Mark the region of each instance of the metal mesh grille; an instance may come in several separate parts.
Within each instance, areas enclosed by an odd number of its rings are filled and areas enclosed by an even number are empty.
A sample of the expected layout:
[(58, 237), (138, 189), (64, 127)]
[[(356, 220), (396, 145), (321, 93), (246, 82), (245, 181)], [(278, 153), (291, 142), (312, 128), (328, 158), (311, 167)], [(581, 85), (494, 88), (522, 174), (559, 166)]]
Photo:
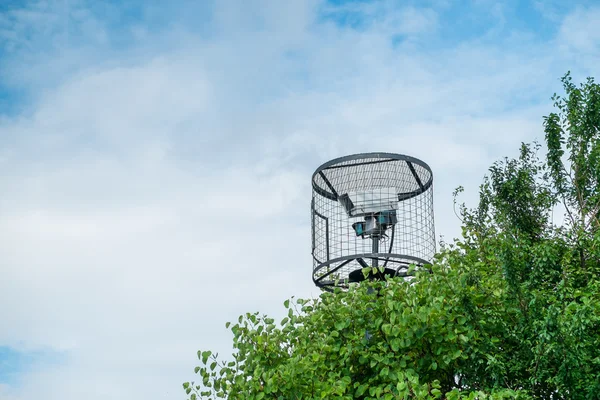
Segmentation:
[[(385, 153), (370, 153), (343, 157), (324, 164), (316, 170), (313, 176), (312, 227), (313, 279), (318, 286), (332, 286), (336, 280), (343, 286), (352, 280), (350, 274), (366, 266), (379, 265), (402, 274), (410, 263), (424, 264), (431, 260), (435, 252), (435, 239), (433, 209), (433, 177), (430, 168), (420, 160), (408, 156)], [(381, 229), (377, 235), (359, 235), (353, 224), (362, 223), (381, 214), (389, 215), (391, 212), (397, 222)]]

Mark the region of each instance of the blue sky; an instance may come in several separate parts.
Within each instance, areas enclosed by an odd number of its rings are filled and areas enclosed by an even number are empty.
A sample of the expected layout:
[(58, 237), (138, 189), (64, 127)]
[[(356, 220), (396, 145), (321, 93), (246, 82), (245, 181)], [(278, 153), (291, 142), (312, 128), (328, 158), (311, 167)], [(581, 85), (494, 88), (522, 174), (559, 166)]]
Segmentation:
[(36, 368), (40, 367), (45, 368), (55, 367), (65, 362), (64, 355), (45, 350), (36, 350), (13, 348), (6, 346), (0, 346), (0, 385), (18, 386), (23, 384), (21, 378)]
[[(259, 31), (272, 29), (259, 9), (266, 8), (259, 2), (249, 7), (237, 32), (232, 32), (229, 26), (218, 23), (219, 11), (212, 2), (178, 1), (174, 7), (163, 7), (160, 1), (119, 1), (89, 2), (78, 0), (28, 2), (11, 0), (1, 5), (3, 35), (0, 49), (3, 71), (0, 81), (0, 100), (2, 114), (23, 112), (34, 98), (34, 90), (57, 84), (82, 69), (113, 63), (133, 62), (159, 48), (171, 45), (170, 39), (182, 32), (193, 35), (200, 40), (218, 40), (253, 30)], [(497, 2), (485, 0), (467, 2), (429, 1), (425, 2), (361, 1), (312, 1), (314, 17), (307, 29), (317, 32), (327, 28), (329, 23), (334, 23), (338, 28), (365, 32), (384, 21), (397, 10), (403, 10), (406, 18), (415, 13), (411, 26), (396, 24), (397, 32), (390, 32), (388, 39), (392, 44), (417, 46), (420, 52), (430, 54), (465, 45), (525, 47), (529, 48), (550, 43), (561, 29), (561, 17), (594, 6), (594, 1), (565, 2), (555, 1), (519, 1)], [(36, 80), (20, 79), (23, 63), (39, 63)], [(407, 32), (403, 26), (420, 32)]]
[(22, 373), (25, 365), (30, 364), (30, 360), (26, 359), (26, 355), (9, 347), (3, 346), (0, 349), (0, 384), (14, 384), (15, 378), (18, 375)]
[(521, 141), (542, 140), (542, 117), (551, 111), (551, 95), (561, 89), (559, 78), (569, 69), (577, 81), (595, 73), (600, 62), (600, 3), (596, 1), (349, 1), (293, 0), (162, 1), (15, 0), (0, 3), (0, 229), (0, 321), (0, 399), (69, 399), (182, 398), (180, 383), (191, 378), (198, 348), (228, 352), (230, 336), (222, 326), (242, 312), (259, 311), (280, 316), (284, 298), (318, 295), (310, 280), (310, 177), (315, 168), (328, 159), (359, 152), (384, 151), (408, 154), (425, 160), (434, 170), (436, 233), (448, 239), (459, 234), (459, 223), (452, 210), (452, 189), (465, 186), (464, 200), (473, 205), (484, 172), (495, 160), (516, 154)]

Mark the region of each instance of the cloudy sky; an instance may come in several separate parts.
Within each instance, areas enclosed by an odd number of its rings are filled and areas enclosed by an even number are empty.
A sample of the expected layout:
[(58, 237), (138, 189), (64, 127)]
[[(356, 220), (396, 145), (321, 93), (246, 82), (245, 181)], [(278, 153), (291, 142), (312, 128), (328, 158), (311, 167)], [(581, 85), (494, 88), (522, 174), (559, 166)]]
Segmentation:
[(452, 189), (461, 184), (467, 189), (464, 199), (472, 202), (488, 165), (501, 157), (516, 155), (520, 142), (543, 138), (542, 117), (551, 110), (550, 95), (560, 89), (559, 76), (571, 69), (576, 80), (595, 74), (600, 63), (600, 4), (595, 1), (470, 1), (212, 0), (104, 0), (1, 0), (0, 15), (0, 399), (183, 399), (182, 382), (192, 378), (198, 348), (229, 352), (231, 336), (223, 325), (245, 311), (260, 311), (279, 317), (286, 297), (319, 295), (311, 280), (309, 200), (311, 174), (318, 165), (331, 158), (359, 152), (380, 151), (410, 154), (427, 162), (435, 173), (436, 233), (449, 239), (459, 234), (459, 222), (452, 212)]

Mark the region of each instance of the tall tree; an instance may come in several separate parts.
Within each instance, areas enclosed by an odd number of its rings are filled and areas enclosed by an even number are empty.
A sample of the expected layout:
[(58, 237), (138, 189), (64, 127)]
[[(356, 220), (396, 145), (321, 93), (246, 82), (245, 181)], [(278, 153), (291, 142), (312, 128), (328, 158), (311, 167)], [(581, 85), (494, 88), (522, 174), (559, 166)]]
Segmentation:
[[(543, 161), (538, 156), (542, 146), (522, 144), (518, 157), (494, 163), (480, 188), (480, 202), (474, 210), (458, 204), (463, 226), (463, 238), (442, 246), (430, 269), (416, 271), (412, 280), (392, 279), (353, 286), (349, 290), (323, 294), (316, 300), (285, 300), (288, 315), (280, 323), (257, 313), (242, 316), (230, 327), (234, 336), (232, 361), (224, 361), (209, 351), (198, 351), (200, 382), (185, 382), (184, 387), (190, 398), (273, 399), (343, 398), (348, 399), (493, 399), (510, 398), (561, 399), (597, 399), (600, 393), (600, 86), (590, 78), (577, 88), (568, 74), (563, 77), (564, 95), (554, 95), (556, 111), (543, 118), (547, 151)], [(565, 223), (553, 224), (553, 212), (565, 211)]]

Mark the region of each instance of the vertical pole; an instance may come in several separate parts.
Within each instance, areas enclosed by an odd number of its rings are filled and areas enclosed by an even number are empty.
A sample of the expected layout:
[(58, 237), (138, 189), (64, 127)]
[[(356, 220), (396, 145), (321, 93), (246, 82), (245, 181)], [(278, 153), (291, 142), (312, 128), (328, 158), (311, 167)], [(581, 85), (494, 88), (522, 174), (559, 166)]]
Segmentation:
[[(379, 252), (379, 236), (377, 235), (373, 235), (372, 238), (372, 253), (375, 254)], [(378, 259), (373, 257), (372, 261), (372, 265), (373, 269), (378, 267)], [(372, 336), (367, 329), (365, 332), (365, 340), (368, 342)], [(367, 290), (367, 294), (375, 295), (375, 290), (371, 287), (369, 286)], [(372, 271), (371, 274), (376, 273), (375, 271)], [(371, 309), (370, 307), (369, 310)]]
[[(372, 238), (372, 253), (379, 253), (379, 239), (378, 235), (373, 235)], [(372, 267), (377, 268), (378, 266), (378, 260), (377, 258), (373, 258), (372, 261)]]

